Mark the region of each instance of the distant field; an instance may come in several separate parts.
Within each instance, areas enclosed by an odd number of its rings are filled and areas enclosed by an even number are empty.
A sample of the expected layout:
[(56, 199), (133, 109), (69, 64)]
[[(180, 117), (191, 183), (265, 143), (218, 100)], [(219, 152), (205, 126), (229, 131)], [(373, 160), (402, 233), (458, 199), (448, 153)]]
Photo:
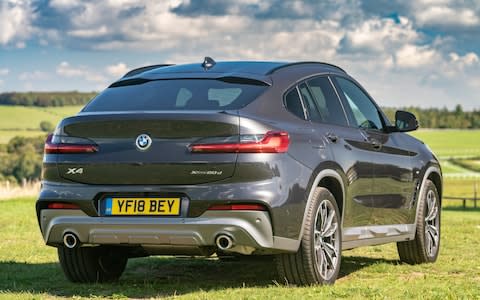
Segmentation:
[(40, 107), (12, 106), (8, 106), (0, 105), (0, 144), (6, 144), (13, 136), (36, 136), (44, 134), (44, 133), (40, 131), (39, 124), (43, 121), (49, 121), (55, 126), (62, 119), (69, 116), (74, 115), (81, 110), (82, 106), (49, 107), (48, 108)]
[(480, 130), (445, 130), (425, 129), (412, 132), (411, 134), (423, 141), (441, 158), (469, 156), (480, 156)]

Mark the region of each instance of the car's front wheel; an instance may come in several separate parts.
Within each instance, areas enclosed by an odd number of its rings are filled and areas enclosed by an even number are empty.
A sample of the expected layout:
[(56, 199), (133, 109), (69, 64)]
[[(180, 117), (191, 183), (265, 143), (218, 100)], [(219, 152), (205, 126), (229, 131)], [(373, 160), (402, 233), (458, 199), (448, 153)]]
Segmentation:
[(335, 282), (339, 272), (341, 260), (341, 229), (340, 222), (341, 218), (336, 200), (329, 190), (318, 186), (314, 192), (313, 198), (306, 208), (306, 218), (301, 243), (297, 253), (291, 254), (281, 254), (276, 257), (277, 261), (277, 266), (281, 279), (289, 283), (302, 285), (321, 284), (331, 284)]
[(79, 247), (70, 249), (61, 245), (58, 250), (59, 261), (67, 279), (72, 282), (89, 283), (114, 281), (118, 279), (124, 271), (128, 258), (125, 252), (114, 247), (106, 247), (102, 246), (96, 247)]
[(410, 241), (400, 242), (397, 243), (397, 247), (399, 255), (401, 261), (410, 264), (416, 264), (432, 262), (436, 261), (440, 247), (440, 213), (441, 215), (440, 198), (436, 186), (432, 181), (427, 180), (425, 187), (425, 190), (420, 201), (417, 215), (415, 239)]

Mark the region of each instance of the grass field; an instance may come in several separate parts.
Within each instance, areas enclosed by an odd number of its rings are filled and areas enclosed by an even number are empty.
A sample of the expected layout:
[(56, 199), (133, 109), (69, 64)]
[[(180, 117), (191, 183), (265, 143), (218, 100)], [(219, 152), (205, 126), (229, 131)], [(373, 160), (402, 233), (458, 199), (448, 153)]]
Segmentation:
[[(444, 195), (459, 197), (473, 197), (474, 191), (474, 186), (477, 182), (477, 197), (480, 197), (480, 179), (472, 179), (450, 178), (444, 178)], [(480, 200), (479, 203), (480, 206)]]
[(13, 137), (18, 135), (23, 136), (36, 136), (44, 134), (44, 133), (40, 131), (39, 124), (43, 121), (49, 121), (55, 126), (63, 118), (76, 114), (83, 106), (49, 107), (48, 108), (40, 107), (14, 106), (8, 106), (0, 105), (0, 144), (5, 144)]
[(423, 129), (410, 133), (414, 136), (425, 142), (440, 158), (458, 157), (467, 156), (480, 156), (480, 130), (448, 130)]
[(55, 299), (68, 297), (76, 298), (152, 298), (173, 297), (183, 299), (294, 299), (319, 298), (384, 299), (480, 299), (480, 266), (477, 261), (480, 254), (480, 210), (459, 211), (452, 209), (444, 209), (442, 217), (442, 248), (438, 261), (434, 264), (412, 266), (399, 263), (395, 245), (389, 245), (361, 248), (344, 252), (340, 277), (334, 286), (297, 287), (280, 284), (269, 262), (242, 263), (238, 262), (221, 262), (214, 258), (181, 258), (157, 257), (134, 259), (129, 262), (126, 271), (118, 283), (104, 284), (72, 284), (65, 280), (57, 260), (55, 249), (44, 245), (38, 229), (34, 209), (34, 200), (30, 198), (0, 201), (0, 299)]

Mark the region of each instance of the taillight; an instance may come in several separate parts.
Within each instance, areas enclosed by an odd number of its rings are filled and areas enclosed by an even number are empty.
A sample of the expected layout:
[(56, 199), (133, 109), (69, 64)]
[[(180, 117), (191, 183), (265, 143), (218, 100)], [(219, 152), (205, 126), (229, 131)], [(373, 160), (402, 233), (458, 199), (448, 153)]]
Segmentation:
[(45, 143), (44, 150), (44, 154), (72, 154), (89, 153), (93, 153), (98, 151), (97, 145), (86, 143), (89, 140), (85, 141), (84, 139), (76, 138), (71, 138), (72, 142), (54, 142), (54, 134), (49, 134)]
[(242, 141), (242, 136), (240, 136), (240, 140), (235, 142), (209, 143), (199, 143), (190, 145), (191, 152), (196, 153), (283, 153), (287, 152), (290, 141), (288, 133), (284, 131), (270, 131), (265, 134), (261, 140), (256, 141)]
[(267, 209), (264, 205), (258, 204), (220, 204), (216, 205), (213, 205), (208, 208), (208, 210), (231, 210), (235, 211), (240, 210), (263, 211), (267, 211)]
[(67, 203), (55, 202), (53, 203), (48, 203), (47, 208), (50, 209), (80, 209), (80, 207), (78, 205), (70, 203)]

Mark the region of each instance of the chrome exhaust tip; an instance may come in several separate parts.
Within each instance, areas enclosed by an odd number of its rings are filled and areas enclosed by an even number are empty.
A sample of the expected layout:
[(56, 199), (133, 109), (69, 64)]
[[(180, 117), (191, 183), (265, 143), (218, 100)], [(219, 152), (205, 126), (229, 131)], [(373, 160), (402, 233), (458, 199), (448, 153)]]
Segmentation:
[(71, 249), (75, 248), (78, 244), (78, 239), (75, 234), (71, 233), (66, 233), (63, 238), (63, 242), (65, 246), (66, 247), (70, 249)]
[(234, 245), (233, 239), (229, 236), (224, 234), (220, 234), (222, 235), (217, 236), (216, 241), (216, 246), (221, 250), (227, 250), (231, 249)]

